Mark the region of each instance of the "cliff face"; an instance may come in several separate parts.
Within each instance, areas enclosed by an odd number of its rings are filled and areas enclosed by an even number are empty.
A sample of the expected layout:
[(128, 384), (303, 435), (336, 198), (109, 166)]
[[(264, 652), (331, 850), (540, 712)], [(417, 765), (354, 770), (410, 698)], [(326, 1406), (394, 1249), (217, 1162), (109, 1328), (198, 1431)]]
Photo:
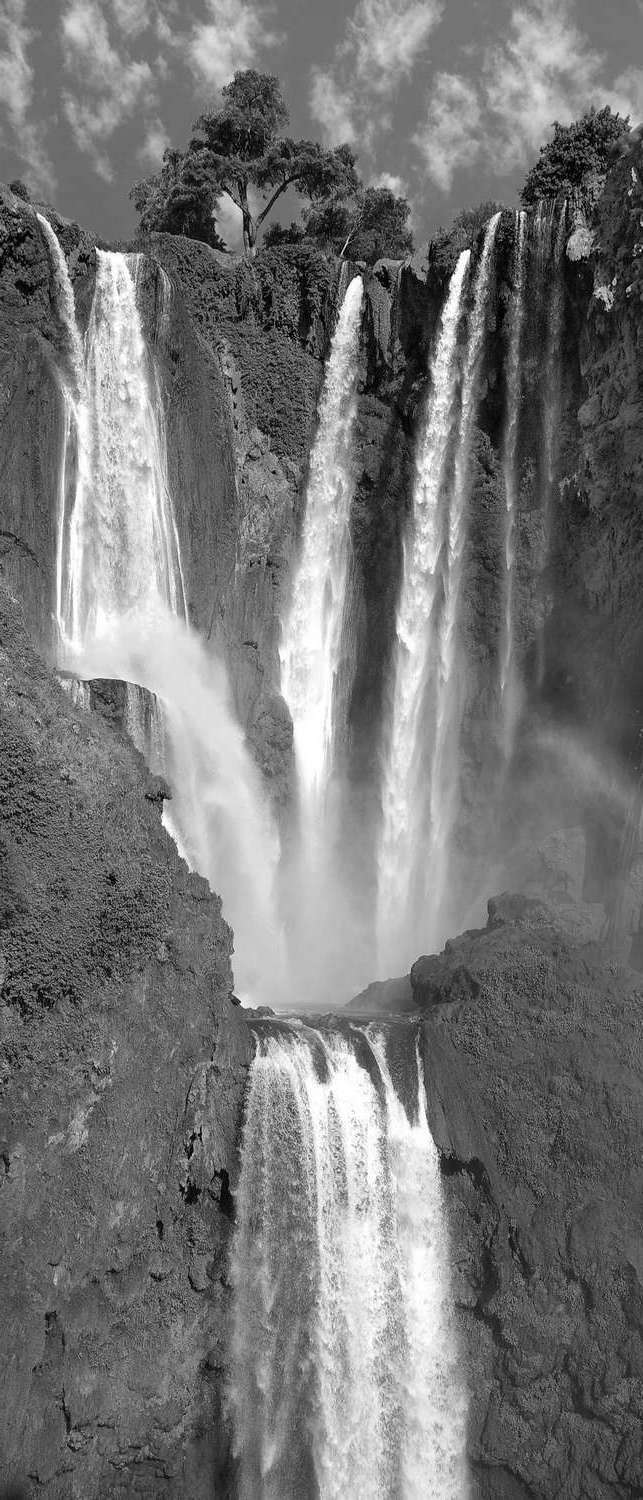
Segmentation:
[(0, 595), (0, 983), (2, 1275), (3, 1335), (0, 1353), (4, 1399), (0, 1423), (0, 1479), (21, 1494), (80, 1496), (153, 1494), (211, 1496), (223, 1454), (219, 1412), (227, 1301), (224, 1280), (241, 1102), (250, 1043), (241, 1013), (230, 1004), (232, 936), (205, 881), (190, 876), (160, 822), (162, 792), (128, 742), (94, 716), (79, 712), (39, 660), (7, 595)]
[[(625, 971), (605, 967), (595, 947), (572, 941), (557, 916), (541, 902), (506, 896), (490, 901), (488, 926), (450, 941), (443, 955), (418, 959), (412, 970), (407, 1010), (418, 1015), (430, 1127), (440, 1153), (450, 1230), (453, 1286), (470, 1395), (469, 1452), (476, 1500), (626, 1499), (637, 1494), (641, 1470), (643, 1277), (638, 1228), (642, 1176), (638, 1143), (642, 1126), (643, 1080), (639, 1045), (641, 989)], [(401, 1043), (410, 1052), (408, 1023)], [(385, 1013), (392, 1000), (384, 994), (380, 1002)]]

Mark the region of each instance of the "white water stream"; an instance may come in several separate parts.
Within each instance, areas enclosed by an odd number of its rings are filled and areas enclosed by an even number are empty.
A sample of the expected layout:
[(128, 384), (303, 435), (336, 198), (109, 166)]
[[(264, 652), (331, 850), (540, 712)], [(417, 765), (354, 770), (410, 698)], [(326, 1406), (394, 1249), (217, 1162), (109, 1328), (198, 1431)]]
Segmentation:
[(412, 1120), (398, 1098), (389, 1071), (383, 1039), (376, 1034), (361, 1038), (361, 1056), (354, 1039), (328, 1032), (268, 1036), (259, 1042), (249, 1081), (231, 1273), (234, 1295), (230, 1404), (237, 1441), (240, 1500), (348, 1500), (467, 1500), (465, 1449), (466, 1402), (458, 1370), (448, 1263), (449, 1253), (437, 1153), (428, 1128), (421, 1077), (417, 1079)]
[(518, 437), (521, 401), (521, 351), (525, 312), (525, 257), (526, 213), (517, 210), (514, 261), (514, 282), (506, 372), (506, 398), (505, 427), (502, 458), (506, 513), (505, 518), (505, 589), (503, 629), (500, 652), (500, 696), (502, 744), (505, 763), (510, 759), (518, 715), (518, 687), (515, 668), (515, 631), (514, 608), (516, 558), (516, 535), (519, 482), (518, 465)]

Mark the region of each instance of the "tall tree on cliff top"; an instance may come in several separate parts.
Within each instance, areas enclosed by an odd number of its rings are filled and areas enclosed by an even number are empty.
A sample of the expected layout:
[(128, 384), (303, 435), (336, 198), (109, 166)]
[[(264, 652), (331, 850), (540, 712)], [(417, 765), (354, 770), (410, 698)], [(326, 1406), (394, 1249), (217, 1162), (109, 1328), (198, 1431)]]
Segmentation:
[[(320, 202), (332, 195), (352, 194), (358, 187), (354, 154), (346, 144), (329, 151), (316, 142), (292, 139), (282, 133), (288, 122), (288, 113), (277, 78), (252, 70), (238, 71), (231, 82), (222, 89), (222, 106), (202, 114), (195, 124), (187, 155), (194, 160), (194, 169), (209, 177), (218, 194), (227, 194), (242, 213), (244, 248), (247, 257), (254, 255), (258, 231), (280, 197), (291, 186), (312, 203)], [(251, 201), (258, 195), (262, 201), (259, 210), (254, 209)]]

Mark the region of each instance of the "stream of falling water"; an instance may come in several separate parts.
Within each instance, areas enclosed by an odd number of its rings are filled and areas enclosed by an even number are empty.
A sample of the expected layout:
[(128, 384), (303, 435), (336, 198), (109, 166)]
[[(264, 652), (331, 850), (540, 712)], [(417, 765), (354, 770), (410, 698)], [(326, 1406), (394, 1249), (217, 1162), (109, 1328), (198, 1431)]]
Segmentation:
[(378, 935), (381, 973), (393, 972), (408, 959), (406, 924), (414, 930), (415, 918), (409, 910), (413, 872), (427, 831), (418, 824), (418, 804), (425, 762), (419, 743), (425, 729), (423, 707), (428, 675), (435, 670), (436, 632), (435, 612), (441, 584), (440, 565), (445, 541), (444, 476), (459, 376), (457, 344), (470, 251), (462, 252), (450, 281), (430, 370), (430, 387), (426, 419), (417, 458), (411, 533), (404, 540), (403, 576), (397, 619), (397, 642), (389, 743), (383, 778), (383, 809), (378, 878)]
[(451, 282), (436, 347), (426, 426), (420, 449), (411, 545), (406, 549), (398, 619), (398, 641), (388, 757), (384, 777), (383, 813), (379, 868), (379, 965), (381, 975), (407, 970), (420, 947), (431, 952), (447, 934), (445, 908), (459, 775), (459, 738), (466, 668), (460, 637), (463, 562), (467, 528), (471, 442), (477, 404), (479, 367), (483, 350), (493, 251), (500, 217), (497, 212), (488, 223), (475, 276), (461, 379), (461, 395), (452, 478), (446, 480), (445, 467), (454, 425), (454, 403), (460, 374), (457, 345), (466, 262), (461, 255)]
[(289, 608), (283, 625), (280, 651), (282, 690), (293, 720), (297, 773), (302, 790), (308, 833), (313, 835), (331, 770), (335, 732), (334, 713), (349, 560), (349, 523), (353, 484), (351, 467), (353, 430), (356, 412), (358, 356), (363, 295), (362, 277), (353, 277), (343, 298), (327, 364), (319, 410), (317, 434), (311, 455), (301, 547)]
[(517, 723), (518, 697), (515, 667), (514, 603), (515, 585), (517, 508), (519, 483), (518, 468), (518, 437), (521, 401), (521, 350), (525, 311), (524, 289), (525, 271), (525, 241), (526, 215), (524, 211), (516, 211), (514, 267), (514, 286), (506, 367), (506, 397), (505, 428), (502, 459), (505, 500), (505, 585), (504, 616), (500, 655), (500, 698), (503, 757), (506, 765), (510, 757)]
[[(225, 669), (188, 630), (179, 540), (167, 477), (164, 417), (157, 380), (146, 346), (136, 299), (137, 258), (98, 250), (95, 292), (84, 350), (75, 323), (73, 291), (61, 248), (50, 226), (46, 238), (55, 268), (59, 313), (74, 352), (74, 379), (63, 381), (66, 450), (61, 487), (56, 601), (62, 665), (79, 678), (117, 678), (131, 685), (128, 689), (128, 719), (134, 740), (172, 785), (172, 801), (163, 818), (186, 859), (222, 895), (225, 914), (233, 925), (238, 946), (235, 967), (238, 989), (265, 999), (279, 999), (283, 987), (281, 939), (273, 902), (279, 843), (260, 784), (232, 710)], [(146, 710), (138, 686), (153, 696)], [(163, 284), (163, 314), (167, 313), (168, 285)]]
[(545, 358), (542, 379), (542, 432), (541, 509), (543, 525), (543, 585), (541, 589), (542, 622), (538, 638), (538, 680), (542, 687), (546, 668), (545, 649), (547, 598), (547, 575), (551, 559), (552, 517), (559, 438), (562, 368), (562, 335), (564, 315), (564, 278), (563, 273), (567, 212), (567, 199), (557, 205), (539, 204), (535, 222), (543, 273), (548, 291)]
[(465, 1453), (466, 1403), (458, 1369), (448, 1262), (449, 1253), (437, 1153), (428, 1127), (421, 1076), (410, 1119), (393, 1086), (382, 1037), (372, 1032), (350, 1036), (308, 1031), (260, 1038), (249, 1079), (231, 1273), (234, 1295), (230, 1398), (241, 1500), (467, 1500)]
[(363, 297), (362, 277), (352, 277), (342, 298), (326, 368), (319, 406), (317, 432), (311, 455), (300, 549), (289, 604), (282, 623), (280, 654), (282, 692), (292, 716), (299, 801), (299, 829), (281, 880), (288, 917), (289, 947), (294, 974), (306, 977), (309, 1002), (323, 1001), (340, 984), (347, 995), (370, 977), (359, 965), (355, 909), (336, 860), (335, 803), (330, 793), (338, 748), (347, 727), (342, 719), (350, 693), (351, 664), (350, 511), (354, 488), (352, 465)]

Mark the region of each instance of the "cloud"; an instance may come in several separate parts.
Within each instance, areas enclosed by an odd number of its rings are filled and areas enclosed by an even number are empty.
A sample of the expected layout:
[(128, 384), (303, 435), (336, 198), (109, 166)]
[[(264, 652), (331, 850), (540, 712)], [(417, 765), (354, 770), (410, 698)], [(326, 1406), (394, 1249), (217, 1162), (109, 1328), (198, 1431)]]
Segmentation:
[(611, 104), (626, 113), (635, 108), (636, 94), (643, 95), (643, 70), (631, 67), (614, 82), (612, 91), (607, 85), (604, 56), (594, 50), (571, 17), (569, 0), (532, 0), (531, 5), (519, 5), (512, 11), (507, 39), (484, 47), (475, 79), (459, 73), (440, 72), (432, 81), (427, 115), (412, 139), (424, 159), (427, 174), (442, 190), (449, 191), (456, 170), (486, 158), (496, 171), (508, 172), (526, 163), (538, 149), (554, 121), (567, 124), (592, 105)]
[(442, 18), (446, 0), (360, 0), (347, 23), (344, 37), (337, 49), (332, 67), (324, 71), (313, 67), (310, 105), (313, 116), (323, 128), (327, 139), (333, 143), (360, 138), (369, 146), (376, 131), (386, 128), (390, 121), (383, 103), (393, 98), (403, 78), (409, 75)]
[(209, 88), (219, 89), (230, 80), (236, 70), (250, 68), (262, 50), (274, 46), (280, 38), (268, 29), (264, 9), (248, 0), (205, 0), (207, 15), (206, 19), (195, 23), (184, 42), (185, 58), (195, 77)]
[(137, 154), (137, 158), (141, 163), (157, 168), (162, 162), (164, 150), (171, 144), (169, 135), (162, 121), (157, 117), (148, 123), (145, 139)]
[(11, 144), (17, 155), (25, 164), (25, 173), (33, 190), (51, 192), (57, 186), (54, 170), (44, 145), (45, 124), (35, 124), (31, 118), (34, 95), (34, 69), (29, 60), (28, 50), (35, 34), (26, 27), (26, 0), (0, 0), (0, 106), (6, 117), (10, 131)]
[(342, 89), (336, 82), (331, 71), (313, 68), (312, 75), (310, 105), (312, 115), (322, 127), (326, 138), (334, 144), (346, 142), (353, 143), (356, 139), (356, 128), (353, 117), (355, 106), (355, 102), (351, 95)]
[(402, 176), (384, 171), (371, 180), (371, 186), (378, 188), (386, 188), (397, 196), (404, 196), (408, 191), (408, 184)]
[(79, 148), (90, 156), (98, 174), (109, 182), (114, 175), (103, 145), (123, 122), (141, 107), (153, 107), (157, 99), (152, 70), (148, 62), (132, 60), (127, 53), (120, 52), (112, 43), (105, 14), (96, 0), (69, 0), (61, 22), (61, 30), (65, 68), (78, 82), (80, 91), (69, 89), (63, 92), (63, 107)]
[(137, 37), (149, 26), (151, 19), (151, 7), (150, 0), (111, 0), (111, 8), (116, 22), (121, 31), (128, 37)]

